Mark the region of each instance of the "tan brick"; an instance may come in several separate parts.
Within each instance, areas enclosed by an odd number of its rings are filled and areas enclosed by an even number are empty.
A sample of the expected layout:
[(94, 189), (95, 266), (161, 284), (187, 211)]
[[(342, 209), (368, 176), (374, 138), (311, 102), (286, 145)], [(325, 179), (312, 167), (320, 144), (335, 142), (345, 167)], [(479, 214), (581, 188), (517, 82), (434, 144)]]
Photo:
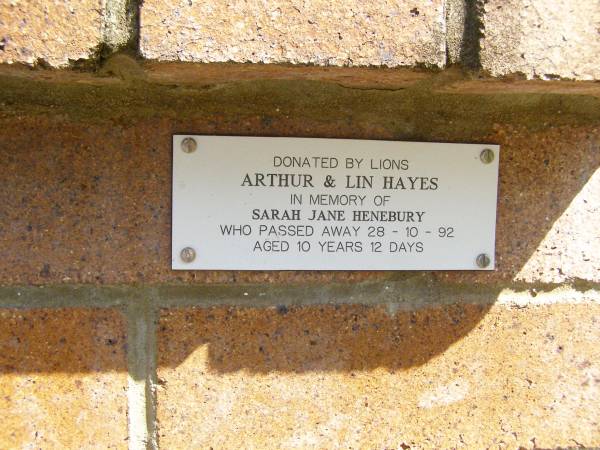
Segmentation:
[(97, 0), (68, 0), (59, 2), (39, 0), (5, 0), (0, 3), (0, 63), (19, 63), (33, 64), (39, 59), (53, 66), (65, 66), (72, 60), (89, 57), (91, 52), (101, 41), (101, 17), (103, 1)]
[(523, 73), (529, 78), (545, 78), (561, 77), (584, 80), (600, 79), (600, 3), (596, 1), (566, 0), (490, 0), (485, 2), (483, 19), (484, 35), (481, 45), (481, 65), (495, 76), (516, 73)]
[(23, 310), (0, 309), (0, 410), (2, 414), (2, 426), (0, 430), (0, 448), (12, 449), (21, 448), (127, 448), (127, 402), (125, 389), (127, 385), (127, 371), (125, 353), (125, 325), (121, 314), (112, 310), (73, 309), (51, 310)]
[(553, 448), (580, 445), (591, 448), (600, 445), (599, 374), (600, 304), (540, 306), (514, 310), (505, 307), (459, 306), (398, 313), (392, 318), (384, 310), (359, 306), (326, 306), (273, 310), (219, 308), (163, 311), (160, 323), (158, 412), (160, 445), (167, 448), (392, 448), (485, 448), (494, 447)]
[(367, 1), (354, 0), (339, 3), (322, 0), (303, 2), (292, 0), (264, 2), (258, 0), (225, 2), (174, 0), (145, 0), (141, 10), (141, 53), (151, 59), (213, 62), (218, 61), (307, 63), (321, 65), (373, 65), (398, 66), (422, 63), (442, 67), (445, 62), (444, 15), (442, 0), (393, 1), (383, 0)]

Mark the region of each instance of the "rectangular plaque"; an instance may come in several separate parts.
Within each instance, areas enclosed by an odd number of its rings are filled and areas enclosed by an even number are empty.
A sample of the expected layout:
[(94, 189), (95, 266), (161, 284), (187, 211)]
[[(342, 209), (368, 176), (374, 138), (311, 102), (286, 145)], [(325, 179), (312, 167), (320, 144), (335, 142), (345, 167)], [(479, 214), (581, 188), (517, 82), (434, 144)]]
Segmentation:
[(173, 135), (172, 269), (181, 270), (221, 269), (226, 270), (492, 270), (494, 266), (499, 147), (493, 145), (403, 142), (364, 140)]

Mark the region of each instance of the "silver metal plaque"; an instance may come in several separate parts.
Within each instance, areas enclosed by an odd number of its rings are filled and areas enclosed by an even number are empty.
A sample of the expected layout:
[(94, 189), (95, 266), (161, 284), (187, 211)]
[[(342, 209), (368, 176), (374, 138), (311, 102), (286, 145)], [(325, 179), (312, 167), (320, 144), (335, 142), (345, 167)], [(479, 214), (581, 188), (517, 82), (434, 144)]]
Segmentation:
[(494, 266), (499, 147), (494, 145), (403, 142), (361, 140), (174, 135), (173, 147), (172, 269), (180, 270), (222, 269), (227, 270), (492, 270)]

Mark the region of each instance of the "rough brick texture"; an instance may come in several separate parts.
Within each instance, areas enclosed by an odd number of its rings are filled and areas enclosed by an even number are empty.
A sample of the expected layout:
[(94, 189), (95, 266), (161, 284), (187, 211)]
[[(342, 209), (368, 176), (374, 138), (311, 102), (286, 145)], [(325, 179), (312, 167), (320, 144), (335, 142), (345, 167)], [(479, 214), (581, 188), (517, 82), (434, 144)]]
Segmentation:
[(457, 306), (398, 313), (392, 318), (383, 309), (354, 306), (258, 310), (250, 309), (218, 308), (162, 312), (159, 331), (159, 383), (158, 398), (159, 442), (163, 448), (439, 448), (488, 448), (496, 445), (511, 448), (568, 448), (576, 444), (588, 448), (600, 446), (599, 377), (600, 305), (557, 305), (512, 309), (503, 307)]
[[(173, 282), (311, 282), (376, 280), (399, 276), (390, 272), (231, 272), (225, 271), (175, 272), (170, 269), (171, 173), (171, 134), (188, 129), (200, 134), (243, 134), (498, 143), (501, 147), (497, 232), (497, 270), (492, 273), (462, 272), (437, 272), (431, 276), (450, 281), (488, 283), (517, 280), (554, 283), (576, 279), (600, 281), (599, 220), (600, 183), (596, 172), (600, 164), (600, 101), (594, 96), (552, 94), (557, 83), (547, 83), (539, 93), (514, 92), (512, 84), (488, 83), (478, 91), (458, 96), (450, 88), (472, 85), (461, 81), (436, 89), (403, 83), (403, 89), (377, 90), (354, 89), (335, 83), (275, 80), (214, 84), (179, 84), (172, 76), (165, 87), (151, 81), (138, 90), (125, 82), (85, 78), (75, 86), (49, 82), (34, 83), (8, 77), (2, 81), (12, 89), (0, 92), (0, 173), (10, 189), (0, 190), (0, 214), (6, 226), (0, 228), (0, 242), (5, 252), (0, 260), (0, 280), (5, 284)], [(271, 77), (287, 76), (293, 69), (283, 69)]]
[(174, 0), (145, 0), (141, 12), (141, 52), (145, 57), (154, 59), (213, 62), (217, 61), (310, 63), (320, 65), (381, 65), (392, 66), (422, 64), (443, 66), (445, 62), (444, 14), (442, 0), (392, 1), (385, 0), (333, 2), (322, 0), (301, 1), (285, 0), (266, 2), (255, 0), (226, 2)]
[(317, 0), (301, 2), (295, 0), (222, 2), (177, 0), (145, 0), (138, 9), (124, 0), (94, 0), (54, 2), (12, 0), (0, 3), (0, 62), (43, 63), (63, 67), (73, 60), (88, 58), (100, 43), (115, 48), (139, 40), (139, 51), (145, 58), (174, 61), (284, 63), (336, 66), (425, 66), (442, 67), (449, 63), (462, 63), (469, 67), (479, 65), (494, 76), (520, 73), (530, 78), (550, 79), (558, 77), (586, 80), (600, 79), (600, 5), (595, 1), (563, 0), (491, 0), (483, 2), (452, 0), (353, 1), (340, 3)]
[(52, 66), (66, 66), (70, 61), (89, 57), (93, 50), (102, 41), (102, 2), (98, 0), (74, 0), (56, 1), (34, 0), (3, 0), (0, 4), (0, 63), (8, 63), (19, 62), (32, 64), (40, 60)]
[(481, 42), (481, 61), (483, 68), (490, 71), (494, 76), (516, 73), (523, 73), (529, 78), (539, 77), (544, 79), (558, 77), (586, 80), (600, 79), (600, 2), (593, 0), (490, 0), (485, 2), (483, 18), (484, 36)]
[(0, 410), (2, 414), (2, 426), (0, 430), (0, 448), (10, 449), (25, 448), (98, 448), (127, 449), (127, 402), (125, 389), (127, 385), (127, 370), (125, 356), (125, 323), (120, 313), (109, 310), (75, 309), (49, 310), (23, 310), (0, 309)]

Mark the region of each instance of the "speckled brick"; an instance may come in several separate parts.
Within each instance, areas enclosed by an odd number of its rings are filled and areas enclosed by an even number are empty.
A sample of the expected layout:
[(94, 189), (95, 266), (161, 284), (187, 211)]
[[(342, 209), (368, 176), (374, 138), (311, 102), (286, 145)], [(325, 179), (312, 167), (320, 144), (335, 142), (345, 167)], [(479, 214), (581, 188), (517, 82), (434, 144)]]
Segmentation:
[(0, 430), (0, 448), (10, 449), (23, 448), (96, 448), (127, 449), (127, 400), (126, 396), (127, 374), (125, 351), (125, 324), (121, 314), (113, 310), (73, 309), (44, 309), (28, 310), (0, 309), (0, 409), (2, 413), (2, 426)]
[(395, 66), (425, 64), (442, 67), (445, 63), (444, 12), (443, 0), (394, 1), (384, 0), (365, 1), (355, 0), (338, 3), (321, 0), (302, 2), (290, 0), (263, 2), (258, 0), (223, 2), (175, 0), (144, 0), (141, 9), (140, 48), (143, 56), (151, 59), (212, 62), (226, 61), (268, 63), (278, 62), (325, 65), (372, 65)]
[[(246, 81), (218, 83), (218, 68), (195, 83), (192, 68), (179, 83), (176, 72), (148, 75), (155, 78), (139, 89), (125, 81), (68, 75), (70, 82), (30, 82), (24, 77), (60, 77), (60, 73), (40, 71), (2, 80), (10, 89), (0, 92), (0, 171), (5, 189), (0, 189), (0, 283), (9, 284), (85, 283), (108, 284), (133, 283), (255, 283), (350, 282), (419, 276), (423, 273), (387, 272), (289, 272), (174, 271), (170, 270), (171, 175), (171, 134), (181, 131), (203, 134), (332, 137), (450, 142), (493, 142), (501, 145), (497, 231), (497, 269), (493, 272), (438, 272), (426, 274), (434, 280), (483, 283), (519, 281), (557, 283), (576, 279), (600, 281), (600, 202), (600, 106), (596, 84), (572, 85), (560, 83), (531, 84), (462, 81), (437, 89), (430, 88), (428, 79), (402, 80), (400, 89), (388, 72), (369, 71), (364, 86), (359, 72), (344, 87), (335, 71), (300, 71), (314, 80), (286, 80), (296, 72), (289, 68), (261, 72), (260, 80), (252, 80), (248, 68), (230, 77), (244, 77)], [(220, 80), (228, 79), (232, 71), (224, 68)], [(332, 78), (334, 82), (314, 81), (319, 76)], [(368, 89), (380, 81), (386, 89)], [(580, 95), (563, 94), (573, 88)]]
[(397, 313), (393, 318), (382, 309), (359, 306), (332, 306), (267, 309), (226, 308), (163, 310), (159, 326), (158, 425), (160, 445), (169, 448), (486, 448), (504, 446), (511, 448), (567, 448), (575, 445), (590, 448), (599, 446), (600, 356), (597, 343), (600, 338), (600, 305), (559, 305), (509, 309), (505, 307), (455, 306)]
[(99, 45), (102, 39), (102, 20), (103, 2), (99, 0), (75, 0), (57, 1), (31, 0), (5, 0), (0, 3), (0, 63), (21, 63), (32, 64), (40, 60), (52, 66), (66, 66), (72, 60), (90, 57), (95, 47)]
[(600, 2), (591, 0), (489, 0), (484, 2), (481, 19), (483, 31), (481, 42), (481, 65), (495, 76), (509, 74), (522, 73), (528, 78), (551, 79), (557, 77), (584, 80), (600, 80)]

